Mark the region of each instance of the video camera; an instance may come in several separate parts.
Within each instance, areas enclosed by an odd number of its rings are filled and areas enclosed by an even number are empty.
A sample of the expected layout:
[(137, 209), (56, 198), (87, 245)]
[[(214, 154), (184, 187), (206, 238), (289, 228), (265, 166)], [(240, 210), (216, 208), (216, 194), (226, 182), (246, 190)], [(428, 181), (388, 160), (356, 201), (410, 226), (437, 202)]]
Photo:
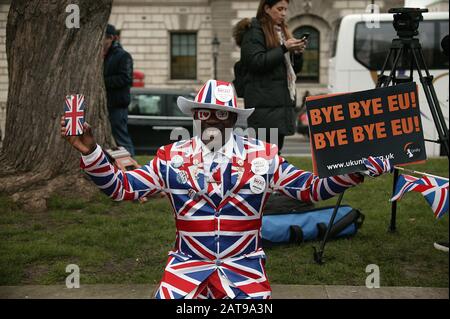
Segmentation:
[(419, 34), (418, 30), (419, 24), (423, 19), (422, 13), (428, 12), (428, 9), (412, 8), (390, 8), (388, 13), (394, 13), (394, 20), (393, 25), (397, 33), (400, 38), (411, 38)]

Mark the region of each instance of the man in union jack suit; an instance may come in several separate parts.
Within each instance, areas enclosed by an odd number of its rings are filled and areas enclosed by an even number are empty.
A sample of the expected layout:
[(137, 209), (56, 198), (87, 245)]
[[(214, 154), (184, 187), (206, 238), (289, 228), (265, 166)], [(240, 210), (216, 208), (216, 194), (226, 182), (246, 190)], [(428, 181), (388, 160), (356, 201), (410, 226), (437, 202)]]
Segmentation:
[[(271, 193), (277, 191), (302, 201), (313, 202), (329, 198), (362, 182), (364, 178), (358, 173), (321, 179), (311, 173), (294, 167), (279, 155), (276, 145), (235, 134), (232, 129), (237, 123), (244, 123), (253, 110), (238, 108), (232, 83), (210, 80), (199, 91), (194, 101), (179, 97), (178, 105), (182, 112), (192, 116), (202, 135), (161, 147), (154, 158), (146, 165), (136, 170), (124, 172), (117, 169), (109, 163), (101, 147), (96, 144), (89, 125), (85, 124), (83, 136), (64, 137), (82, 154), (81, 167), (102, 191), (115, 200), (136, 200), (162, 191), (167, 194), (173, 209), (177, 233), (174, 247), (170, 252), (163, 277), (156, 293), (156, 298), (270, 298), (271, 290), (265, 270), (265, 255), (261, 245), (261, 224), (264, 207)], [(389, 163), (370, 158), (367, 167), (371, 175), (376, 176), (391, 170)], [(64, 131), (64, 121), (60, 131)]]

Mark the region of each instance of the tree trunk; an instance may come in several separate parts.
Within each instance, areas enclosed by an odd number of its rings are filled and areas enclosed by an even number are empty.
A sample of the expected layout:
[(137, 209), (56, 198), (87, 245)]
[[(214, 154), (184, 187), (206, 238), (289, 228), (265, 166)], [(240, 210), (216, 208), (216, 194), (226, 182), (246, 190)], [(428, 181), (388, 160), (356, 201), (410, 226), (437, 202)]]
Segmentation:
[[(60, 137), (60, 118), (64, 110), (64, 99), (66, 95), (78, 93), (86, 95), (86, 119), (93, 127), (97, 142), (105, 147), (113, 144), (107, 113), (103, 74), (102, 40), (111, 11), (112, 0), (52, 0), (48, 1), (28, 0), (14, 0), (11, 4), (7, 23), (6, 44), (9, 78), (5, 137), (0, 155), (0, 193), (11, 194), (16, 201), (23, 202), (31, 209), (45, 210), (45, 201), (53, 191), (70, 187), (74, 191), (79, 187), (84, 188), (88, 185), (83, 179), (79, 167), (79, 154)], [(73, 11), (65, 12), (69, 4), (78, 4), (80, 20), (79, 28), (67, 28), (66, 19)]]

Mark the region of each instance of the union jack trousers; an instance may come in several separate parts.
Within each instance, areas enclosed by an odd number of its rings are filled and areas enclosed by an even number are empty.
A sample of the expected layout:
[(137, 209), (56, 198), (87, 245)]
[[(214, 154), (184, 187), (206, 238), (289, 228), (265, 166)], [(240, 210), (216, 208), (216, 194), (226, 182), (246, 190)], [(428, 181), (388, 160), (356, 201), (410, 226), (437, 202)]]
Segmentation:
[[(226, 169), (221, 170), (222, 188), (209, 187), (203, 166), (201, 143), (197, 137), (161, 147), (154, 158), (146, 165), (136, 170), (124, 172), (117, 169), (110, 164), (99, 146), (90, 155), (81, 157), (81, 166), (99, 188), (114, 200), (133, 200), (162, 191), (166, 193), (173, 209), (176, 228), (176, 237), (174, 248), (169, 252), (164, 274), (156, 293), (156, 298), (166, 299), (191, 298), (240, 298), (265, 299), (271, 297), (271, 290), (265, 270), (265, 256), (261, 243), (261, 224), (264, 207), (271, 193), (277, 191), (296, 199), (306, 202), (314, 202), (330, 198), (363, 181), (358, 174), (343, 175), (321, 179), (309, 172), (298, 169), (279, 156), (277, 146), (253, 139), (233, 134), (233, 154), (226, 165)], [(212, 200), (217, 193), (217, 189), (222, 189), (220, 201)]]

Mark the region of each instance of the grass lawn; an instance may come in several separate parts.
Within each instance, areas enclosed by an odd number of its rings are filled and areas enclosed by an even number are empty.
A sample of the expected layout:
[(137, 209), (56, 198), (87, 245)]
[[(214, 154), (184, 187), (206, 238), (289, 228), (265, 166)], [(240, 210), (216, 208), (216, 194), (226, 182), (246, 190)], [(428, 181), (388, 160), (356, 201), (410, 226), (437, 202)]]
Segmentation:
[[(115, 203), (100, 193), (92, 200), (88, 201), (82, 198), (64, 198), (57, 195), (50, 200), (48, 212), (37, 214), (26, 213), (4, 196), (0, 196), (0, 285), (47, 284), (64, 284), (67, 274), (65, 270), (68, 264), (77, 264), (80, 268), (82, 284), (105, 283), (115, 284), (134, 283), (157, 284), (161, 278), (168, 252), (171, 248), (175, 237), (175, 229), (171, 209), (166, 199), (153, 199), (144, 204), (127, 202)], [(448, 287), (448, 254), (433, 248), (433, 241), (448, 240), (448, 213), (443, 219), (435, 221), (432, 210), (420, 194), (410, 192), (398, 205), (397, 223), (398, 233), (392, 234), (387, 232), (390, 215), (390, 197), (392, 186), (392, 176), (386, 176), (376, 179), (367, 179), (364, 184), (347, 192), (343, 202), (361, 210), (366, 218), (363, 226), (354, 238), (336, 240), (327, 244), (325, 251), (325, 264), (320, 266), (313, 262), (312, 248), (320, 243), (306, 243), (299, 246), (288, 246), (265, 249), (268, 257), (266, 266), (270, 282), (278, 284), (315, 284), (364, 285), (367, 274), (365, 270), (367, 265), (375, 264), (380, 267), (381, 286), (403, 286)], [(443, 176), (448, 176), (448, 159), (431, 159), (424, 165), (412, 166), (416, 169)], [(305, 169), (311, 169), (311, 161), (307, 158), (288, 158), (292, 164)], [(319, 206), (334, 205), (335, 199), (322, 202)], [(144, 163), (149, 158), (139, 157), (140, 162)]]

